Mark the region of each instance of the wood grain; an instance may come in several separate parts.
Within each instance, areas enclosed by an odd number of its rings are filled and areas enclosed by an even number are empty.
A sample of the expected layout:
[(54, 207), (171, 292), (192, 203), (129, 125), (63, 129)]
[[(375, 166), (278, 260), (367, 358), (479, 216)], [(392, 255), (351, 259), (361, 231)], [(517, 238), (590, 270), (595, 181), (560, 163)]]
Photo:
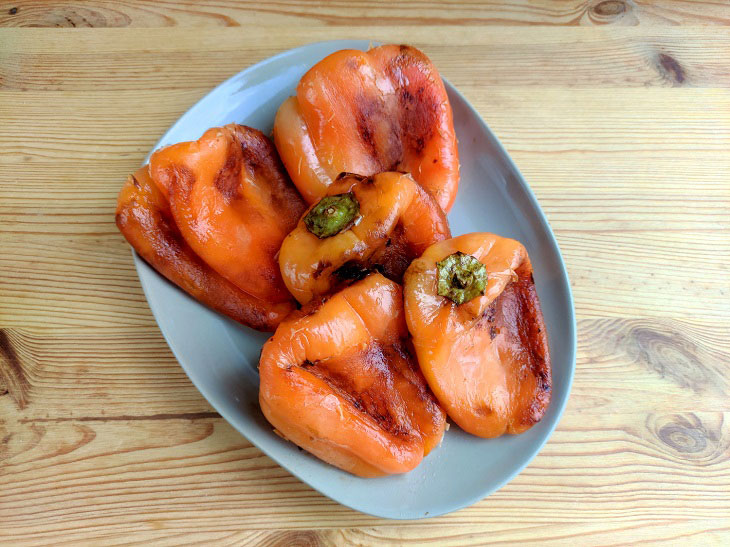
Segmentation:
[[(0, 408), (8, 415), (16, 415), (20, 398), (24, 401), (22, 412), (16, 418), (29, 422), (84, 422), (98, 420), (133, 420), (176, 415), (194, 416), (213, 411), (184, 375), (155, 327), (99, 328), (60, 327), (36, 329), (4, 329), (6, 347), (15, 353), (17, 360), (14, 370), (18, 378), (15, 384), (4, 382), (7, 397), (0, 396)], [(577, 412), (593, 415), (609, 412), (629, 413), (633, 410), (648, 413), (660, 407), (679, 412), (710, 412), (724, 408), (730, 388), (724, 369), (730, 357), (726, 342), (730, 321), (694, 321), (603, 318), (579, 320), (578, 327), (582, 335), (578, 347), (577, 374), (573, 384), (571, 407)]]
[(27, 27), (158, 27), (177, 26), (186, 27), (255, 26), (268, 24), (348, 26), (363, 25), (513, 25), (730, 25), (730, 14), (723, 3), (709, 0), (676, 0), (672, 2), (657, 0), (566, 0), (562, 2), (517, 0), (510, 2), (493, 1), (470, 3), (457, 0), (439, 2), (413, 1), (359, 0), (345, 4), (341, 2), (297, 0), (264, 2), (223, 0), (150, 2), (130, 0), (116, 1), (98, 1), (90, 5), (74, 1), (57, 1), (51, 2), (16, 0), (0, 13), (0, 25)]
[[(19, 27), (125, 27), (129, 28), (0, 28), (0, 543), (38, 545), (239, 545), (474, 545), (486, 543), (617, 545), (647, 543), (727, 544), (730, 540), (730, 268), (730, 8), (720, 1), (654, 1), (373, 2), (147, 2), (127, 0), (120, 2), (16, 2), (0, 6), (0, 25)], [(473, 507), (427, 521), (396, 523), (362, 515), (329, 501), (284, 471), (241, 437), (206, 402), (180, 369), (155, 324), (139, 285), (128, 248), (112, 223), (116, 194), (127, 173), (135, 169), (166, 128), (214, 85), (245, 67), (291, 47), (339, 36), (412, 43), (424, 49), (496, 132), (532, 186), (555, 231), (572, 279), (579, 333), (576, 376), (566, 414), (541, 454), (511, 483)]]
[[(2, 532), (6, 536), (39, 539), (61, 536), (68, 541), (96, 538), (98, 533), (124, 535), (165, 528), (174, 533), (211, 531), (232, 533), (243, 528), (250, 530), (295, 530), (315, 523), (319, 529), (387, 525), (387, 521), (357, 514), (319, 495), (280, 468), (243, 439), (219, 417), (17, 423), (5, 445), (5, 476), (0, 512), (6, 517)], [(503, 529), (506, 538), (543, 537), (527, 530), (523, 507), (530, 506), (529, 528), (547, 526), (560, 538), (570, 532), (557, 530), (565, 522), (567, 529), (600, 530), (604, 521), (611, 521), (611, 528), (636, 531), (646, 524), (679, 520), (714, 521), (717, 528), (730, 501), (730, 470), (727, 454), (730, 435), (727, 412), (592, 415), (589, 428), (580, 413), (568, 412), (559, 430), (537, 459), (509, 485), (475, 506), (444, 517), (389, 530), (349, 531), (353, 537), (391, 533), (415, 540), (450, 529), (443, 534), (464, 534), (463, 525), (475, 532), (488, 523)]]
[[(464, 27), (455, 32), (447, 27), (350, 27), (346, 33), (328, 28), (294, 27), (283, 33), (277, 26), (256, 26), (247, 29), (244, 42), (239, 28), (226, 28), (208, 32), (187, 32), (185, 42), (175, 38), (182, 32), (176, 29), (129, 29), (122, 32), (113, 30), (62, 29), (52, 32), (42, 29), (7, 29), (2, 33), (9, 48), (0, 48), (0, 89), (23, 90), (122, 90), (140, 92), (199, 89), (203, 92), (245, 67), (287, 49), (316, 41), (337, 38), (356, 38), (384, 42), (406, 41), (427, 51), (444, 76), (460, 87), (466, 85), (482, 89), (505, 86), (630, 87), (730, 87), (730, 80), (725, 61), (730, 52), (730, 27), (714, 27), (709, 31), (701, 27), (535, 27), (528, 30), (515, 27)], [(75, 45), (71, 52), (58, 48), (72, 39)], [(106, 32), (112, 39), (101, 41), (94, 37)], [(178, 70), (183, 61), (196, 71)], [(682, 43), (691, 43), (693, 47), (681, 47)]]

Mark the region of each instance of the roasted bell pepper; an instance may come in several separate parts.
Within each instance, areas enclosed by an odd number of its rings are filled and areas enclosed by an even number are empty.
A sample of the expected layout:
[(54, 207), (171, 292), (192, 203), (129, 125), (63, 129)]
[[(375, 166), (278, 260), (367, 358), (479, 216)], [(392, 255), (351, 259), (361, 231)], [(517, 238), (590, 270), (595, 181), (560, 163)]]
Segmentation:
[(367, 274), (370, 269), (378, 270), (390, 279), (400, 282), (411, 260), (421, 255), (430, 244), (450, 237), (449, 225), (443, 212), (430, 195), (407, 174), (387, 172), (368, 177), (343, 173), (326, 190), (326, 195), (308, 210), (297, 226), (283, 241), (279, 256), (279, 263), (286, 286), (300, 303), (305, 304), (316, 296), (323, 295)]
[(551, 369), (546, 330), (532, 275), (532, 267), (524, 246), (517, 241), (486, 233), (473, 233), (437, 243), (428, 248), (420, 258), (413, 261), (405, 274), (405, 308), (407, 321), (422, 371), (434, 393), (449, 415), (463, 430), (481, 437), (495, 437), (505, 433), (522, 433), (540, 420), (548, 407), (551, 390)]
[(260, 362), (260, 406), (265, 416), (280, 435), (325, 461), (358, 476), (371, 477), (407, 472), (415, 467), (442, 440), (445, 424), (445, 415), (429, 390), (409, 347), (408, 333), (403, 314), (402, 290), (399, 285), (376, 273), (344, 289), (325, 301), (312, 302), (286, 319), (263, 347)]
[(259, 330), (273, 330), (293, 308), (292, 302), (269, 304), (243, 291), (222, 277), (199, 258), (185, 242), (175, 224), (167, 200), (150, 178), (147, 165), (129, 177), (119, 194), (116, 218), (118, 228), (139, 255), (164, 276), (206, 305), (242, 323)]
[(159, 150), (151, 156), (149, 167), (151, 177), (169, 198), (170, 206), (176, 224), (191, 249), (217, 272), (242, 290), (264, 302), (274, 305), (291, 302), (291, 297), (282, 281), (276, 256), (283, 239), (296, 225), (306, 206), (284, 171), (271, 142), (259, 130), (232, 124), (210, 129), (197, 141), (179, 143)]
[(354, 50), (342, 50), (328, 56), (308, 71), (299, 82), (295, 96), (286, 100), (277, 113), (274, 126), (275, 143), (290, 176), (310, 205), (325, 195), (327, 188), (342, 171), (371, 175), (385, 171), (407, 171), (433, 196), (444, 211), (449, 212), (456, 195), (459, 177), (458, 154), (450, 104), (441, 78), (431, 61), (418, 49), (403, 45), (384, 45), (365, 52)]

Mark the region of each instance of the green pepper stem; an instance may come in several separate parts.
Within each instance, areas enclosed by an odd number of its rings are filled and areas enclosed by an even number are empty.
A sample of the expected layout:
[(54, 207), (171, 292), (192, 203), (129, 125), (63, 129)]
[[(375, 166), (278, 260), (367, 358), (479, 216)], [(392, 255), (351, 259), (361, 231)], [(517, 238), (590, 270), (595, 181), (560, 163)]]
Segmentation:
[(359, 203), (352, 192), (323, 197), (310, 211), (304, 218), (304, 223), (307, 229), (316, 236), (321, 239), (331, 237), (351, 227), (359, 212)]
[(438, 295), (448, 298), (458, 305), (462, 304), (484, 294), (487, 282), (487, 268), (473, 256), (458, 251), (437, 263), (438, 274), (437, 279), (437, 291)]

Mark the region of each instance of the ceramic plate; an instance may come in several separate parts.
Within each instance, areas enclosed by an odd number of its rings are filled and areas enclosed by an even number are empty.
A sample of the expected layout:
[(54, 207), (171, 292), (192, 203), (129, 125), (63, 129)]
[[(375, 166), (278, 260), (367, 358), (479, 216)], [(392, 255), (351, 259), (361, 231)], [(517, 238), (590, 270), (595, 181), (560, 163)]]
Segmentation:
[[(574, 371), (576, 339), (573, 303), (567, 274), (554, 236), (531, 190), (492, 132), (460, 93), (447, 82), (459, 147), (461, 178), (459, 193), (449, 219), (454, 236), (473, 231), (492, 232), (521, 241), (528, 250), (548, 332), (553, 368), (552, 402), (542, 421), (522, 435), (486, 440), (471, 436), (452, 425), (441, 444), (412, 473), (376, 479), (360, 479), (323, 463), (275, 435), (259, 409), (257, 364), (261, 346), (268, 336), (245, 328), (201, 305), (166, 280), (135, 255), (135, 263), (146, 297), (166, 340), (188, 376), (213, 407), (245, 437), (283, 467), (321, 493), (342, 504), (365, 513), (393, 519), (415, 519), (443, 514), (477, 502), (509, 481), (536, 455), (555, 427), (566, 404)], [(347, 40), (316, 43), (285, 52), (246, 69), (217, 87), (180, 118), (162, 138), (156, 147), (198, 138), (207, 128), (235, 122), (258, 128), (269, 135), (276, 111), (285, 98), (294, 94), (299, 79), (312, 65), (336, 50), (347, 48), (367, 50), (371, 42)]]

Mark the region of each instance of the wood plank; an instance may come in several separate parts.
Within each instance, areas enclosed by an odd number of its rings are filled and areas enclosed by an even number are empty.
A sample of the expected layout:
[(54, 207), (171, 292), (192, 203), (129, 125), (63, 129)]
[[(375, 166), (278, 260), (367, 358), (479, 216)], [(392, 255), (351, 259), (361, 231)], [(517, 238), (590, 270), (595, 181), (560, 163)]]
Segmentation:
[[(163, 528), (177, 532), (295, 529), (316, 523), (319, 528), (387, 526), (390, 522), (356, 513), (324, 498), (284, 471), (243, 439), (219, 417), (199, 419), (71, 422), (14, 424), (4, 444), (3, 495), (0, 503), (3, 525), (0, 534), (7, 541), (23, 538), (48, 539), (61, 535), (67, 541), (95, 538), (96, 534), (124, 534)], [(563, 523), (607, 533), (612, 527), (628, 531), (651, 522), (725, 521), (730, 500), (729, 413), (697, 413), (653, 414), (633, 413), (592, 415), (590, 428), (579, 413), (568, 413), (550, 443), (521, 475), (487, 500), (448, 516), (412, 523), (411, 538), (423, 537), (430, 531), (437, 535), (442, 525), (478, 527), (488, 523), (514, 530), (515, 536), (529, 537), (525, 529), (524, 508), (530, 506), (530, 526), (552, 526), (558, 540), (567, 531), (556, 526)]]
[[(730, 286), (730, 274), (727, 269), (730, 252), (728, 241), (728, 230), (713, 232), (692, 232), (689, 227), (672, 231), (653, 231), (630, 233), (619, 231), (572, 234), (559, 233), (559, 240), (575, 291), (576, 308), (581, 317), (629, 317), (730, 318), (727, 302)], [(588, 200), (583, 210), (587, 217), (592, 206)], [(666, 294), (678, 295), (676, 299), (666, 301)]]
[[(578, 152), (609, 156), (611, 162), (633, 160), (633, 154), (639, 154), (641, 163), (647, 158), (667, 158), (668, 152), (679, 158), (695, 153), (716, 154), (717, 167), (728, 167), (730, 160), (719, 152), (726, 150), (730, 141), (730, 91), (713, 89), (620, 89), (601, 92), (588, 89), (575, 89), (568, 94), (557, 88), (543, 88), (538, 98), (528, 87), (478, 89), (465, 85), (461, 89), (511, 152), (531, 152), (565, 154)], [(129, 166), (139, 165), (164, 130), (192, 105), (204, 92), (94, 92), (16, 92), (0, 91), (0, 114), (4, 122), (0, 129), (0, 143), (4, 148), (2, 163), (30, 163), (36, 161), (47, 161), (55, 164), (82, 161), (129, 159)], [(43, 140), (38, 138), (40, 130), (44, 132)]]
[[(423, 49), (432, 59), (442, 74), (457, 86), (496, 87), (526, 86), (609, 87), (730, 87), (730, 79), (725, 60), (730, 54), (730, 28), (718, 26), (710, 32), (698, 27), (616, 27), (586, 28), (536, 27), (528, 33), (518, 27), (466, 27), (455, 33), (444, 27), (356, 27), (348, 29), (347, 37), (399, 43), (407, 42)], [(221, 29), (211, 33), (187, 33), (184, 41), (177, 39), (180, 30), (160, 29), (152, 33), (144, 29), (99, 30), (93, 29), (46, 31), (42, 29), (0, 29), (0, 42), (6, 43), (0, 50), (0, 89), (29, 90), (112, 90), (207, 89), (248, 66), (287, 49), (333, 37), (332, 29), (325, 27), (295, 27), (282, 34), (280, 28), (253, 26), (243, 33), (238, 29)], [(74, 49), (63, 47), (73, 39)], [(276, 42), (269, 38), (278, 34)]]
[[(730, 308), (727, 304), (730, 285), (730, 70), (730, 11), (726, 3), (709, 1), (597, 0), (427, 3), (289, 1), (280, 3), (98, 1), (91, 3), (20, 1), (0, 7), (0, 25), (138, 27), (109, 29), (0, 29), (0, 418), (0, 543), (37, 545), (122, 544), (178, 545), (255, 543), (265, 545), (414, 544), (471, 545), (489, 541), (550, 544), (613, 545), (648, 543), (726, 544), (730, 539), (730, 380)], [(141, 291), (128, 248), (112, 222), (117, 189), (171, 123), (221, 80), (271, 55), (302, 44), (345, 36), (412, 44), (422, 47), (491, 125), (529, 181), (557, 234), (571, 277), (578, 316), (579, 339), (576, 376), (566, 414), (541, 454), (511, 483), (479, 504), (444, 517), (396, 524), (356, 513), (320, 496), (254, 448), (215, 412), (185, 376), (160, 334)]]
[(690, 541), (700, 545), (721, 544), (730, 529), (727, 521), (722, 519), (692, 521), (647, 521), (639, 524), (609, 523), (605, 526), (597, 526), (592, 523), (531, 524), (527, 523), (490, 525), (488, 530), (479, 525), (440, 526), (436, 529), (412, 526), (359, 528), (339, 530), (249, 532), (223, 537), (224, 541), (247, 541), (259, 545), (290, 545), (297, 541), (308, 544), (334, 546), (343, 544), (380, 546), (393, 545), (423, 545), (454, 546), (516, 543), (520, 545), (563, 545), (572, 540), (578, 540), (582, 546), (602, 545), (607, 546), (662, 544), (684, 541)]
[[(573, 277), (579, 311), (588, 317), (685, 315), (727, 317), (728, 309), (724, 304), (728, 275), (724, 265), (729, 258), (730, 188), (726, 180), (730, 158), (721, 152), (730, 147), (730, 96), (713, 90), (617, 90), (606, 93), (578, 89), (567, 95), (556, 89), (544, 89), (538, 102), (523, 88), (483, 90), (466, 86), (465, 90), (524, 170), (555, 229)], [(151, 99), (134, 108), (137, 92), (25, 92), (21, 94), (2, 91), (0, 141), (6, 168), (0, 177), (0, 226), (7, 251), (0, 259), (0, 270), (16, 284), (0, 287), (6, 303), (4, 312), (18, 327), (48, 324), (152, 324), (132, 268), (128, 251), (112, 222), (117, 184), (137, 165), (167, 125), (197, 97), (197, 92), (150, 92)], [(657, 308), (654, 302), (669, 290), (685, 296)], [(48, 186), (49, 168), (57, 185)], [(43, 142), (35, 137), (42, 130), (45, 135)], [(566, 160), (572, 167), (566, 175)]]
[[(9, 396), (0, 398), (3, 413), (24, 420), (59, 420), (138, 417), (209, 413), (214, 411), (192, 384), (178, 364), (156, 326), (120, 328), (63, 328), (56, 330), (45, 328), (31, 330), (8, 328), (1, 331), (4, 335), (3, 354), (0, 358), (0, 377)], [(8, 349), (16, 356), (16, 366), (11, 367), (7, 359)]]
[(671, 2), (656, 0), (570, 0), (557, 3), (549, 0), (501, 2), (492, 1), (475, 3), (453, 0), (435, 3), (422, 0), (395, 2), (383, 0), (360, 0), (343, 4), (339, 2), (296, 0), (267, 2), (222, 0), (147, 2), (128, 0), (119, 2), (101, 1), (89, 6), (70, 1), (43, 2), (36, 0), (16, 0), (0, 11), (0, 25), (15, 26), (54, 27), (208, 27), (234, 26), (324, 24), (332, 26), (375, 25), (529, 25), (678, 25), (730, 25), (730, 15), (722, 2), (682, 0)]
[[(730, 283), (727, 265), (730, 255), (727, 232), (700, 232), (676, 230), (656, 233), (615, 231), (576, 233), (563, 231), (558, 227), (558, 238), (571, 276), (578, 313), (584, 318), (638, 318), (729, 319), (730, 311), (726, 305)], [(102, 326), (137, 326), (154, 329), (154, 322), (136, 276), (128, 246), (112, 225), (107, 228), (109, 235), (75, 238), (67, 236), (10, 234), (0, 236), (4, 252), (0, 257), (0, 274), (7, 282), (0, 285), (3, 307), (0, 324), (17, 327)], [(665, 298), (666, 294), (679, 295), (675, 298)], [(659, 308), (655, 302), (662, 300), (664, 304)], [(669, 264), (665, 260), (675, 252)]]
[[(442, 524), (437, 527), (401, 525), (336, 529), (261, 530), (227, 531), (212, 530), (177, 532), (165, 529), (162, 521), (151, 521), (148, 530), (131, 530), (117, 536), (94, 531), (82, 537), (83, 542), (98, 538), (110, 546), (134, 545), (141, 542), (152, 547), (193, 546), (207, 547), (213, 542), (217, 545), (255, 545), (265, 547), (309, 546), (318, 547), (348, 545), (387, 546), (398, 545), (435, 545), (447, 547), (516, 543), (523, 545), (563, 545), (572, 540), (586, 546), (663, 545), (686, 541), (702, 545), (721, 545), (728, 535), (727, 521), (722, 519), (684, 521), (650, 521), (628, 524), (563, 523), (555, 524), (545, 523), (538, 525), (527, 523), (491, 523), (487, 526), (467, 524)], [(79, 546), (78, 539), (66, 540), (55, 538), (54, 546)]]
[[(0, 388), (0, 413), (28, 423), (139, 419), (212, 413), (212, 409), (186, 377), (156, 327), (66, 327), (7, 328), (2, 331), (4, 356), (0, 356)], [(730, 360), (727, 343), (730, 321), (704, 320), (606, 318), (578, 320), (579, 337), (576, 375), (573, 384), (569, 410), (587, 417), (609, 413), (651, 412), (658, 408), (680, 412), (730, 410), (730, 381), (726, 374), (726, 365)], [(15, 354), (17, 362), (13, 367), (7, 360), (8, 350)]]
[[(7, 328), (2, 331), (4, 356), (0, 356), (0, 383), (8, 393), (0, 398), (0, 413), (30, 423), (107, 420), (146, 419), (150, 416), (192, 416), (214, 411), (185, 376), (156, 327), (66, 327)], [(670, 409), (677, 412), (727, 410), (730, 397), (730, 383), (725, 368), (730, 359), (727, 343), (730, 321), (706, 318), (690, 320), (606, 318), (578, 320), (579, 339), (576, 376), (574, 380), (569, 411), (585, 416), (637, 412), (649, 413), (656, 409)], [(13, 367), (6, 358), (11, 350), (17, 363)]]
[[(723, 152), (730, 144), (730, 91), (713, 89), (619, 89), (601, 92), (588, 89), (575, 89), (568, 94), (557, 88), (542, 89), (538, 98), (529, 88), (478, 88), (463, 85), (462, 90), (489, 124), (510, 152), (527, 158), (527, 168), (556, 169), (563, 166), (562, 155), (573, 161), (585, 160), (578, 166), (589, 168), (590, 177), (601, 175), (606, 192), (617, 186), (623, 190), (632, 185), (639, 188), (651, 186), (663, 191), (664, 184), (676, 195), (686, 177), (700, 185), (700, 191), (726, 192), (723, 175), (730, 165), (730, 159)], [(168, 91), (127, 92), (0, 92), (0, 114), (4, 122), (0, 129), (0, 143), (4, 151), (0, 161), (9, 168), (2, 174), (3, 180), (18, 180), (21, 173), (45, 168), (32, 164), (48, 162), (65, 169), (71, 163), (76, 171), (67, 175), (61, 170), (62, 182), (79, 184), (81, 160), (100, 169), (99, 162), (106, 163), (105, 176), (111, 165), (126, 166), (120, 174), (138, 165), (165, 129), (202, 95), (203, 91), (172, 92)], [(670, 161), (686, 162), (697, 157), (701, 159), (696, 166), (697, 172), (677, 173)], [(567, 185), (582, 184), (581, 171), (576, 170), (563, 177)], [(83, 182), (98, 184), (110, 182), (94, 176)], [(13, 186), (1, 190), (12, 194)], [(40, 131), (45, 132), (42, 140), (37, 137)]]

